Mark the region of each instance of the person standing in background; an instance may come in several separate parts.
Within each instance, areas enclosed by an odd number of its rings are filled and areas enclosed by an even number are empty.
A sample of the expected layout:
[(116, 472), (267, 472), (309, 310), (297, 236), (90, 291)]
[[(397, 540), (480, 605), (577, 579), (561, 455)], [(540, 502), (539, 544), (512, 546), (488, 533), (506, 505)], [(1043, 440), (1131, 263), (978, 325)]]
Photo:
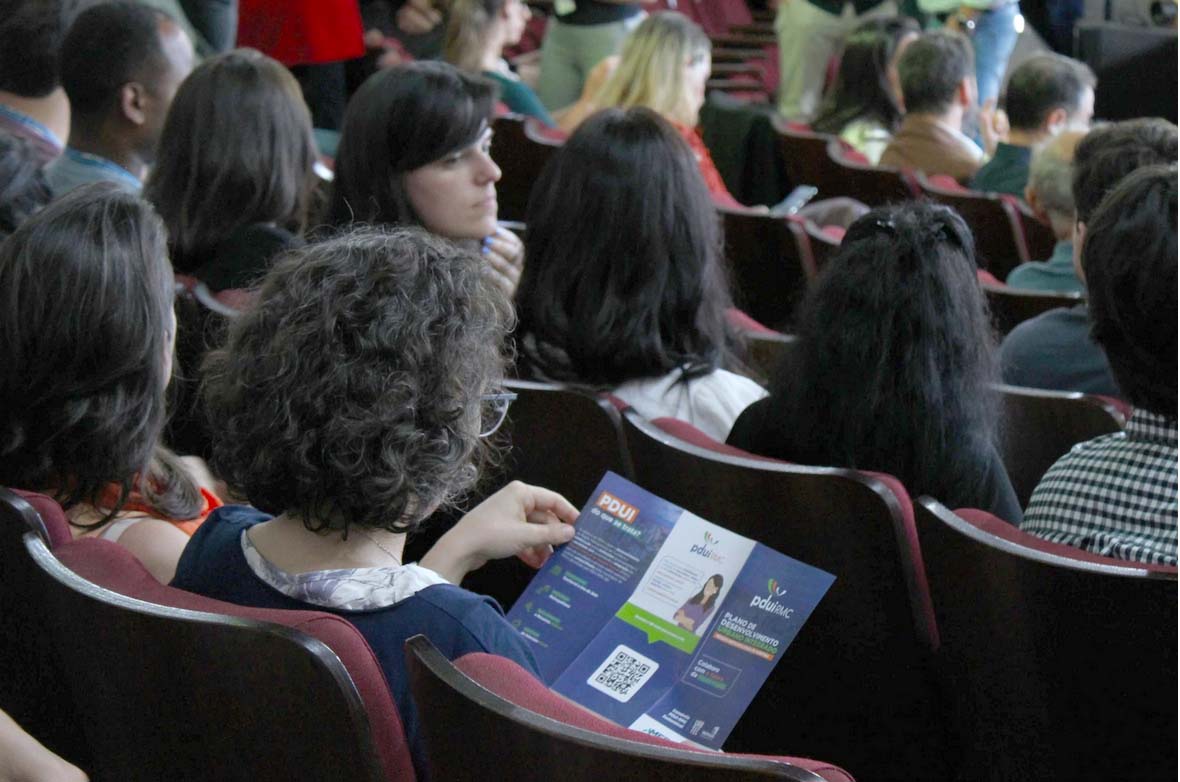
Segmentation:
[(606, 58), (617, 53), (624, 39), (646, 16), (637, 0), (615, 0), (610, 2), (595, 0), (555, 0), (553, 16), (549, 20), (541, 51), (540, 79), (537, 91), (541, 101), (550, 112), (569, 106), (579, 100), (592, 71)]
[(1002, 79), (1019, 34), (1024, 29), (1024, 19), (1020, 12), (1019, 0), (917, 0), (919, 9), (924, 13), (943, 21), (948, 28), (966, 35), (971, 42), (974, 54), (978, 101), (981, 107), (997, 100)]

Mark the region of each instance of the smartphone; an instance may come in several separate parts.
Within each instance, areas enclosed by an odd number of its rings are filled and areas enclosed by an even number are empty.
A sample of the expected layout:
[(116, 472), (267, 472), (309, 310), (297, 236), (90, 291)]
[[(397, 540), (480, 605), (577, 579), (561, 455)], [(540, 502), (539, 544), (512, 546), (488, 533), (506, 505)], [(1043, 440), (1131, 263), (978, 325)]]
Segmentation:
[(817, 195), (818, 188), (808, 185), (795, 187), (786, 198), (769, 210), (770, 215), (780, 217), (794, 215)]

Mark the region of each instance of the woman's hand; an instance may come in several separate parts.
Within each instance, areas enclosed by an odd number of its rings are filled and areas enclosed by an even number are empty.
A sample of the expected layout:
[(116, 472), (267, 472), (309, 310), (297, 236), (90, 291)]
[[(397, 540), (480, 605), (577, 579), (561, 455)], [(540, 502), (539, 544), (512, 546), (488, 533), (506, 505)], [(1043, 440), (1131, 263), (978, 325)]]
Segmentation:
[(490, 270), (496, 283), (505, 291), (510, 299), (514, 296), (520, 277), (524, 260), (524, 245), (513, 232), (498, 226), (495, 233), (481, 241), (481, 251), (488, 262)]
[(407, 0), (396, 13), (396, 24), (403, 33), (411, 35), (419, 35), (431, 32), (442, 20), (442, 15), (434, 6), (432, 0)]
[(419, 564), (438, 573), (452, 583), (459, 584), (467, 573), (479, 568), (489, 560), (517, 556), (532, 568), (540, 568), (552, 552), (552, 547), (568, 542), (574, 535), (573, 522), (577, 519), (578, 510), (560, 495), (546, 489), (514, 481), (498, 491), (467, 514), (430, 549)]
[(979, 128), (984, 150), (989, 156), (994, 154), (999, 142), (1007, 140), (1010, 129), (1008, 118), (1003, 109), (997, 108), (995, 99), (989, 98), (982, 106), (979, 113)]

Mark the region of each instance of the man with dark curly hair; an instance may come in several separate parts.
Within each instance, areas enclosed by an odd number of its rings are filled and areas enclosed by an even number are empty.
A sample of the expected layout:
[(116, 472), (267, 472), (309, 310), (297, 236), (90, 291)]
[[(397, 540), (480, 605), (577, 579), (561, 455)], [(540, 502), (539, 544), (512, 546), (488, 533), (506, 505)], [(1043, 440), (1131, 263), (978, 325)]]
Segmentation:
[(572, 539), (576, 509), (555, 493), (518, 483), (510, 484), (463, 517), (416, 565), (401, 562), (406, 533), (474, 483), (487, 436), (502, 421), (509, 395), (497, 392), (504, 367), (503, 346), (512, 311), (479, 257), (415, 228), (384, 232), (368, 228), (288, 254), (264, 279), (256, 306), (231, 324), (224, 349), (212, 352), (205, 365), (205, 402), (215, 436), (212, 461), (221, 477), (256, 507), (226, 507), (211, 515), (184, 552), (172, 585), (238, 604), (283, 609), (318, 609), (340, 614), (355, 625), (378, 655), (399, 710), (417, 769), (425, 769), (403, 652), (404, 641), (421, 632), (450, 658), (470, 652), (495, 652), (536, 672), (532, 654), (492, 600), (457, 587), (464, 575), (490, 559), (518, 555), (538, 567), (553, 546)]

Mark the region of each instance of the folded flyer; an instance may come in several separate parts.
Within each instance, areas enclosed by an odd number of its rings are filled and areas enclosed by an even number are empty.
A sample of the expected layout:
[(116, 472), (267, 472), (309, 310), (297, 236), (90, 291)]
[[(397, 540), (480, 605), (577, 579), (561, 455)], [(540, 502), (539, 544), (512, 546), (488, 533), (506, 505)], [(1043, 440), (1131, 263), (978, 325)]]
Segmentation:
[(718, 750), (833, 581), (835, 577), (716, 525), (655, 496), (613, 473), (607, 473), (577, 520), (575, 537), (548, 560), (507, 616), (530, 645), (546, 685), (615, 723), (680, 742)]

